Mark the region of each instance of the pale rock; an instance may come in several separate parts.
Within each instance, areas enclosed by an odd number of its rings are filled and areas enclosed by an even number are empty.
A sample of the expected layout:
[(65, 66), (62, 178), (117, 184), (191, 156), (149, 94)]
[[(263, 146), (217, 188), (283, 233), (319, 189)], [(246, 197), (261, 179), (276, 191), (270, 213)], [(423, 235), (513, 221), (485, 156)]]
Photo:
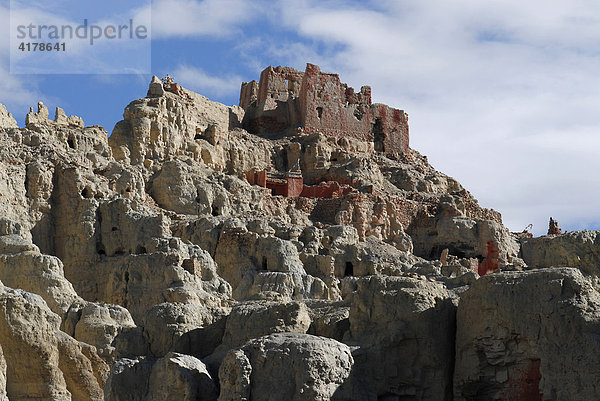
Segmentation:
[(54, 123), (59, 125), (63, 125), (78, 129), (83, 129), (85, 125), (83, 119), (77, 116), (72, 116), (74, 115), (68, 117), (63, 109), (59, 107), (56, 107)]
[(233, 293), (233, 297), (237, 300), (277, 300), (282, 301), (312, 299), (327, 299), (336, 300), (338, 295), (336, 291), (331, 291), (325, 282), (319, 278), (304, 274), (281, 272), (260, 272), (256, 273), (251, 271), (246, 274), (239, 285)]
[(585, 273), (599, 276), (600, 256), (600, 231), (575, 231), (556, 236), (544, 236), (533, 238), (525, 238), (521, 240), (522, 248), (522, 257), (526, 264), (531, 268), (562, 267), (566, 266), (571, 267), (577, 267)]
[[(215, 125), (220, 132), (225, 133), (231, 128), (238, 126), (240, 116), (236, 109), (219, 103), (210, 101), (205, 97), (181, 88), (181, 96), (168, 92), (159, 97), (151, 97), (134, 101), (127, 106), (124, 112), (124, 119), (116, 124), (109, 141), (117, 160), (132, 164), (143, 163), (147, 160), (163, 162), (177, 155), (186, 154), (188, 149), (187, 142), (193, 142), (197, 134), (206, 130), (210, 124)], [(193, 156), (193, 152), (187, 155)]]
[(252, 366), (247, 355), (242, 349), (230, 350), (219, 369), (219, 382), (221, 386), (220, 393), (218, 400), (221, 401), (249, 401), (251, 392), (251, 382)]
[(307, 333), (318, 336), (331, 338), (342, 342), (350, 327), (349, 319), (350, 307), (346, 302), (338, 301), (308, 300), (306, 303), (309, 309), (309, 314), (312, 321)]
[[(91, 299), (107, 303), (121, 305), (129, 310), (135, 322), (142, 322), (147, 311), (155, 305), (166, 302), (204, 305), (210, 307), (217, 307), (226, 306), (231, 295), (231, 287), (221, 278), (215, 272), (212, 280), (206, 282), (201, 278), (186, 271), (181, 265), (182, 261), (190, 258), (188, 251), (177, 250), (177, 241), (172, 242), (176, 245), (169, 252), (161, 251), (137, 255), (116, 256), (112, 258), (107, 258), (86, 273), (85, 277), (93, 277), (98, 275), (108, 278), (93, 286), (85, 282), (81, 283), (81, 294), (87, 299)], [(181, 256), (180, 251), (186, 253)]]
[(334, 340), (305, 334), (279, 333), (252, 340), (238, 350), (229, 351), (219, 370), (219, 377), (221, 386), (220, 401), (237, 400), (288, 400), (292, 401), (307, 400), (323, 401), (334, 399), (335, 393), (349, 376), (354, 362), (349, 347)]
[(59, 330), (60, 317), (50, 311), (40, 296), (29, 293), (0, 286), (0, 341), (7, 367), (6, 385), (7, 395), (10, 400), (25, 400), (35, 398), (54, 400), (102, 400), (102, 389), (104, 382), (98, 379), (102, 364), (94, 366), (93, 362), (82, 352), (82, 345)]
[(29, 241), (23, 238), (19, 235), (11, 234), (13, 235), (6, 235), (0, 236), (0, 254), (15, 254), (24, 252), (28, 252), (39, 253), (39, 248), (33, 244)]
[(18, 127), (17, 123), (12, 114), (7, 111), (6, 107), (2, 104), (0, 104), (0, 128), (18, 128)]
[(596, 356), (600, 353), (600, 345), (597, 340), (600, 335), (600, 294), (588, 280), (577, 269), (562, 268), (558, 269), (543, 269), (525, 272), (504, 272), (485, 276), (474, 282), (461, 297), (457, 314), (456, 359), (454, 378), (454, 400), (489, 399), (567, 400), (574, 401), (595, 399), (600, 390), (597, 378), (600, 371), (600, 362)]
[(27, 128), (33, 128), (37, 124), (49, 124), (52, 122), (49, 118), (49, 110), (42, 102), (38, 102), (37, 108), (38, 110), (36, 114), (31, 107), (29, 112), (26, 116), (25, 124)]
[(228, 316), (221, 348), (227, 350), (243, 345), (249, 340), (273, 333), (289, 332), (290, 333), (306, 333), (311, 325), (311, 320), (308, 309), (304, 303), (300, 302), (288, 302), (284, 303), (274, 302), (262, 302), (246, 302), (236, 305)]
[(148, 399), (150, 401), (174, 400), (189, 401), (216, 401), (218, 393), (217, 388), (205, 364), (201, 361), (193, 356), (176, 353), (171, 352), (160, 359), (153, 365), (149, 380)]
[(117, 305), (109, 305), (103, 304), (89, 303), (78, 311), (79, 317), (74, 329), (74, 337), (79, 341), (95, 346), (100, 356), (110, 361), (115, 359), (115, 338), (124, 331), (135, 328), (136, 326), (127, 309)]
[(450, 254), (461, 257), (487, 257), (487, 241), (494, 241), (498, 246), (500, 264), (508, 264), (518, 257), (519, 251), (519, 245), (515, 238), (511, 236), (507, 229), (499, 223), (491, 220), (476, 219), (464, 216), (443, 216), (435, 220), (435, 228), (431, 229), (426, 227), (420, 229), (412, 235), (415, 248), (415, 254), (425, 257), (439, 257), (443, 249), (448, 248)]
[(18, 253), (9, 255), (0, 255), (0, 280), (7, 286), (20, 289), (40, 295), (52, 311), (62, 317), (66, 314), (70, 307), (76, 302), (82, 301), (73, 288), (70, 282), (64, 277), (63, 266), (62, 262), (57, 257), (35, 253)]
[(162, 82), (157, 76), (153, 76), (151, 82), (149, 86), (148, 96), (151, 97), (159, 97), (164, 95), (165, 93)]
[(201, 216), (205, 215), (222, 216), (228, 216), (232, 214), (239, 214), (250, 210), (261, 201), (262, 192), (256, 188), (249, 187), (246, 183), (236, 178), (215, 172), (209, 169), (190, 165), (180, 160), (174, 160), (163, 164), (159, 174), (152, 181), (149, 192), (160, 207), (182, 214)]
[(218, 273), (231, 284), (235, 293), (242, 280), (250, 274), (258, 272), (275, 272), (296, 273), (302, 275), (306, 274), (299, 256), (297, 247), (291, 242), (272, 236), (261, 236), (253, 232), (248, 232), (245, 227), (241, 228), (237, 227), (226, 228), (224, 227), (219, 238), (214, 257), (218, 267)]
[(201, 305), (178, 303), (161, 303), (151, 308), (147, 313), (144, 320), (144, 326), (145, 334), (150, 344), (150, 352), (156, 357), (161, 357), (172, 351), (203, 357), (210, 355), (221, 342), (224, 334), (226, 317), (231, 310), (226, 307), (209, 307)]
[(7, 396), (6, 389), (6, 368), (7, 370), (6, 360), (4, 359), (4, 355), (2, 350), (2, 346), (0, 344), (0, 401), (9, 401)]
[(102, 203), (97, 212), (100, 219), (100, 229), (97, 238), (96, 248), (98, 252), (102, 251), (104, 255), (111, 256), (129, 254), (146, 254), (151, 246), (150, 242), (156, 238), (170, 237), (169, 220), (164, 214), (159, 214), (154, 210), (137, 201), (121, 198), (108, 202)]

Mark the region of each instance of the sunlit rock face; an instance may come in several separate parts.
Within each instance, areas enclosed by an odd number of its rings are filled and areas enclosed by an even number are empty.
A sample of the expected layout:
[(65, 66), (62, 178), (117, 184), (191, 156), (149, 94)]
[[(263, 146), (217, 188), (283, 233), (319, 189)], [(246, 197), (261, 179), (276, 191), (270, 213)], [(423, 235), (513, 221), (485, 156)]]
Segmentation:
[[(591, 400), (598, 394), (595, 383), (597, 346), (596, 232), (517, 240), (502, 224), (500, 213), (482, 207), (456, 180), (435, 170), (424, 156), (409, 148), (407, 114), (372, 101), (369, 86), (356, 91), (309, 63), (304, 73), (287, 67), (266, 68), (259, 81), (242, 84), (240, 107), (221, 105), (177, 85), (166, 86), (154, 76), (146, 97), (131, 102), (110, 135), (101, 127), (88, 125), (58, 107), (53, 120), (43, 103), (29, 113), (22, 129), (2, 105), (0, 112), (0, 400), (160, 400), (472, 400), (476, 399)], [(525, 269), (567, 265), (578, 269)]]

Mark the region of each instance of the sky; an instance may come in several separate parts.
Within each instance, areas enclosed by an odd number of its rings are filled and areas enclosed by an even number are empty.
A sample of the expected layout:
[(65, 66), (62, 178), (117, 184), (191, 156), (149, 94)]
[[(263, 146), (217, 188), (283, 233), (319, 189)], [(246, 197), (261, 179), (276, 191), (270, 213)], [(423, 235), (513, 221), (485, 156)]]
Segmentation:
[[(419, 1), (393, 0), (362, 1), (342, 0), (153, 0), (151, 11), (151, 64), (148, 71), (126, 74), (9, 74), (9, 0), (0, 0), (0, 74), (0, 103), (5, 104), (22, 126), (26, 112), (40, 100), (52, 109), (59, 105), (69, 114), (81, 116), (88, 125), (101, 124), (110, 133), (129, 101), (145, 96), (151, 76), (171, 74), (181, 85), (227, 105), (238, 104), (240, 82), (259, 78), (260, 71), (270, 65), (285, 65), (303, 70), (307, 62), (319, 65), (323, 71), (339, 73), (341, 80), (356, 88), (370, 84), (374, 100), (406, 111), (409, 115), (411, 147), (426, 155), (433, 167), (459, 180), (484, 206), (501, 212), (505, 223), (512, 231), (521, 231), (530, 223), (536, 236), (546, 233), (549, 217), (555, 217), (563, 230), (600, 229), (600, 214), (597, 205), (600, 194), (600, 5), (597, 0), (544, 1), (490, 0)], [(86, 4), (96, 2), (80, 0), (76, 3), (85, 10)], [(148, 13), (142, 6), (137, 12)]]

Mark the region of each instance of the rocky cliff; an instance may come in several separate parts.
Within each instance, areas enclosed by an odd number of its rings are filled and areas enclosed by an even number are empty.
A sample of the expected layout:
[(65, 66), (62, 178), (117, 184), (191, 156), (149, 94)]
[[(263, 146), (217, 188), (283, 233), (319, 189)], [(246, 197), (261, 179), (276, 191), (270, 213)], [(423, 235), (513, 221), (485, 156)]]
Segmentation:
[[(178, 86), (167, 88), (155, 77), (146, 97), (130, 103), (110, 136), (101, 126), (85, 126), (84, 121), (57, 108), (53, 121), (43, 103), (29, 113), (22, 129), (2, 105), (0, 115), (0, 400), (493, 400), (588, 400), (600, 397), (597, 381), (600, 307), (597, 272), (599, 249), (595, 232), (519, 240), (502, 225), (500, 213), (483, 208), (456, 180), (435, 170), (420, 153), (409, 148), (406, 114), (396, 128), (391, 120), (381, 132), (368, 87), (356, 94), (330, 73), (306, 83), (298, 73), (285, 102), (308, 90), (324, 113), (344, 107), (344, 118), (357, 118), (361, 136), (313, 129), (315, 124), (335, 124), (334, 116), (319, 115), (286, 130), (247, 132), (259, 112), (282, 103), (265, 92), (259, 106), (249, 88), (259, 89), (258, 83), (243, 85), (241, 107), (227, 107)], [(403, 146), (390, 153), (375, 143), (395, 143), (394, 135), (401, 135)]]

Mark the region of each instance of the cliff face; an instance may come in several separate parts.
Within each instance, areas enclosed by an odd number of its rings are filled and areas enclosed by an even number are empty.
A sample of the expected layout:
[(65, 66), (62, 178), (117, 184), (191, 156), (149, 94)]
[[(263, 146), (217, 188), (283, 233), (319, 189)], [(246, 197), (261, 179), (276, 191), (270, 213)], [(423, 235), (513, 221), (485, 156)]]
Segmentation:
[[(503, 225), (498, 212), (482, 208), (456, 180), (434, 170), (423, 156), (408, 147), (408, 127), (401, 119), (383, 128), (387, 144), (401, 137), (399, 148), (377, 146), (379, 104), (372, 109), (369, 89), (356, 93), (340, 85), (338, 75), (320, 73), (311, 66), (308, 84), (299, 73), (285, 94), (272, 81), (243, 85), (241, 107), (228, 107), (177, 86), (168, 91), (154, 78), (147, 97), (129, 103), (109, 138), (103, 127), (86, 127), (81, 119), (57, 110), (54, 121), (42, 104), (28, 115), (25, 128), (18, 128), (12, 116), (0, 107), (0, 359), (0, 399), (111, 400), (198, 399), (215, 400), (315, 400), (588, 399), (595, 391), (595, 343), (587, 337), (598, 335), (598, 293), (590, 280), (574, 269), (496, 273), (479, 280), (481, 267), (503, 270), (527, 269), (521, 254), (548, 267), (554, 262), (542, 258), (544, 242), (519, 243)], [(336, 94), (342, 89), (359, 133), (328, 128), (327, 113), (337, 107), (335, 98), (319, 97), (322, 116), (307, 115), (292, 129), (249, 132), (263, 118), (271, 91), (298, 108), (322, 86)], [(586, 351), (562, 358), (554, 347), (576, 330)], [(577, 384), (559, 372), (587, 365)], [(546, 329), (541, 333), (529, 328), (528, 322)], [(546, 315), (567, 311), (570, 318)], [(279, 67), (266, 73), (296, 71)], [(518, 398), (522, 391), (538, 398)], [(564, 247), (562, 253), (587, 247)], [(539, 303), (522, 298), (530, 293)], [(579, 391), (587, 397), (568, 398)], [(555, 320), (561, 329), (549, 330)]]

